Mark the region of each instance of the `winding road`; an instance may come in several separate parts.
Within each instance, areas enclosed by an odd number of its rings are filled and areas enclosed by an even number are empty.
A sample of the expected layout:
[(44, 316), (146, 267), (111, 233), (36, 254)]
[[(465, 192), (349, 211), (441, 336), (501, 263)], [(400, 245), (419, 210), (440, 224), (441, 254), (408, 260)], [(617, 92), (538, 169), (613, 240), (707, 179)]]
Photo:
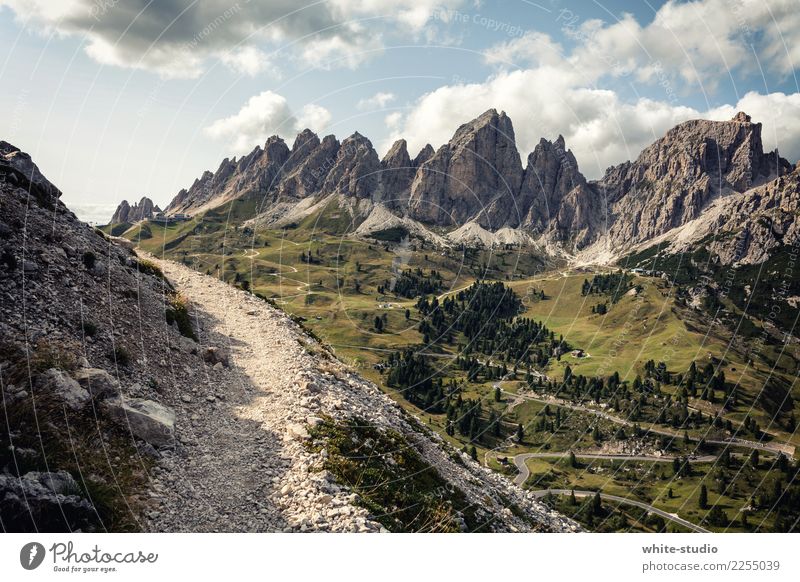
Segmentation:
[[(504, 393), (527, 400), (554, 405), (590, 414), (624, 426), (633, 426), (634, 422), (585, 406), (571, 403), (551, 396), (547, 398), (518, 393), (510, 393), (503, 390)], [(774, 453), (782, 453), (792, 458), (796, 448), (787, 444), (758, 442), (735, 438), (724, 440), (704, 439), (707, 444), (741, 447)], [(644, 431), (674, 438), (683, 438), (683, 434), (676, 431), (671, 431), (666, 429), (656, 428), (652, 426), (640, 426)], [(698, 442), (700, 438), (689, 436), (691, 441)]]
[[(614, 495), (607, 494), (600, 492), (601, 499), (607, 501), (634, 506), (660, 516), (665, 519), (679, 524), (698, 533), (710, 533), (709, 531), (695, 524), (676, 515), (664, 511), (643, 502), (638, 501)], [(574, 491), (567, 489), (553, 489), (549, 490), (543, 490), (531, 491), (537, 497), (543, 497), (548, 494), (561, 495), (570, 495)], [(585, 490), (574, 490), (575, 497), (580, 498), (593, 496), (598, 492)]]
[[(513, 463), (520, 473), (514, 478), (514, 483), (518, 485), (523, 485), (530, 475), (530, 471), (527, 465), (526, 460), (534, 458), (568, 458), (569, 452), (555, 452), (553, 453), (523, 453), (513, 457)], [(672, 463), (675, 457), (663, 456), (630, 455), (614, 454), (588, 453), (575, 453), (576, 458), (599, 460), (614, 460), (648, 462), (657, 462)], [(702, 463), (715, 461), (717, 457), (713, 455), (706, 455), (704, 456), (689, 458), (689, 463)]]

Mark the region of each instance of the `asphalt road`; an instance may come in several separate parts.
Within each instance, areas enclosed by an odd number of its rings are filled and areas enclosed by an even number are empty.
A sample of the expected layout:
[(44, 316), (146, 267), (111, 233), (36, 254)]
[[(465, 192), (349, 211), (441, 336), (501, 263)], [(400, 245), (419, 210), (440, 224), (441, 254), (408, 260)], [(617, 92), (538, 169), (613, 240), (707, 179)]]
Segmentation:
[[(592, 453), (575, 453), (576, 458), (600, 460), (615, 460), (671, 463), (675, 457), (667, 456), (623, 455)], [(513, 461), (520, 473), (515, 477), (514, 483), (521, 486), (528, 479), (530, 472), (525, 461), (532, 458), (565, 458), (570, 454), (567, 452), (554, 452), (552, 453), (523, 453), (513, 457)], [(690, 463), (695, 463), (712, 462), (718, 458), (712, 454), (688, 459)]]

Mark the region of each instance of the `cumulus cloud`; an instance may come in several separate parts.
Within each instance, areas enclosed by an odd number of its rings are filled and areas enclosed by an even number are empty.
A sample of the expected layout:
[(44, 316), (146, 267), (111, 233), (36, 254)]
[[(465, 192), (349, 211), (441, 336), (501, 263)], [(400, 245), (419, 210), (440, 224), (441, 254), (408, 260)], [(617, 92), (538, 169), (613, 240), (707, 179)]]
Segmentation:
[(427, 142), (436, 146), (448, 141), (459, 125), (491, 108), (505, 110), (514, 123), (517, 146), (524, 159), (542, 137), (553, 140), (561, 133), (579, 161), (582, 171), (590, 178), (599, 177), (609, 166), (637, 157), (641, 150), (678, 123), (692, 118), (731, 119), (738, 109), (746, 111), (764, 124), (763, 136), (766, 148), (780, 147), (781, 154), (795, 161), (800, 154), (800, 94), (786, 95), (779, 93), (764, 95), (749, 93), (735, 104), (704, 111), (659, 100), (641, 98), (628, 103), (612, 90), (581, 86), (555, 68), (541, 68), (498, 73), (483, 83), (453, 85), (442, 87), (421, 97), (405, 115), (393, 117), (389, 137), (380, 145), (384, 152), (401, 136), (407, 140), (410, 152), (419, 151)]
[(388, 92), (379, 92), (369, 97), (359, 100), (357, 104), (357, 108), (364, 111), (378, 109), (382, 109), (391, 102), (395, 100), (396, 96), (392, 93)]
[(800, 60), (800, 18), (796, 3), (789, 0), (736, 0), (697, 0), (686, 2), (671, 0), (659, 8), (650, 23), (640, 24), (631, 14), (624, 14), (617, 22), (609, 23), (594, 19), (583, 21), (569, 10), (562, 10), (557, 17), (564, 33), (578, 43), (567, 61), (589, 78), (631, 75), (641, 81), (655, 81), (664, 75), (695, 88), (704, 86), (706, 90), (713, 90), (718, 82), (735, 70), (744, 73), (759, 74), (761, 67), (785, 75), (791, 73)]
[(216, 120), (204, 129), (205, 134), (214, 139), (224, 140), (236, 154), (248, 153), (255, 145), (263, 144), (268, 137), (276, 134), (285, 137), (290, 137), (298, 131), (307, 127), (315, 131), (323, 131), (330, 122), (331, 114), (324, 108), (314, 104), (308, 104), (302, 110), (299, 117), (296, 117), (286, 99), (282, 96), (271, 91), (265, 91), (250, 98), (236, 114)]
[(267, 2), (216, 0), (135, 0), (123, 2), (112, 0), (0, 0), (0, 6), (10, 7), (20, 21), (47, 34), (79, 37), (85, 41), (87, 55), (102, 64), (154, 71), (166, 78), (193, 78), (202, 74), (210, 60), (218, 59), (238, 73), (254, 75), (270, 68), (268, 54), (289, 46), (289, 54), (306, 65), (326, 67), (345, 66), (353, 67), (380, 51), (383, 31), (395, 27), (418, 29), (424, 26), (437, 4), (458, 5), (462, 0), (333, 0), (302, 5), (293, 0), (271, 0)]
[(303, 107), (296, 123), (296, 129), (300, 130), (307, 128), (317, 133), (323, 133), (328, 127), (331, 120), (331, 113), (325, 108), (315, 104), (308, 104)]

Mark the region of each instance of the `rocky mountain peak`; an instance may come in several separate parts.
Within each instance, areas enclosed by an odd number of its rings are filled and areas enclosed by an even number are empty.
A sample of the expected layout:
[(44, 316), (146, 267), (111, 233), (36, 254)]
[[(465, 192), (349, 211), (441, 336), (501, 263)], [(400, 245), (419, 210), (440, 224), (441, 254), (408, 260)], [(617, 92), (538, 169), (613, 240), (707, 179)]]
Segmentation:
[(406, 140), (400, 139), (395, 142), (381, 161), (381, 182), (382, 186), (381, 201), (394, 206), (402, 208), (407, 202), (410, 189), (416, 170), (408, 152)]
[(609, 235), (613, 244), (648, 239), (695, 219), (717, 197), (743, 192), (789, 172), (792, 166), (775, 152), (767, 153), (763, 151), (760, 123), (753, 123), (747, 114), (739, 112), (731, 121), (690, 120), (680, 124), (668, 131), (665, 136), (643, 150), (635, 161), (609, 169), (603, 179), (595, 185), (606, 194), (615, 214), (627, 216), (626, 220), (617, 220)]
[(369, 139), (356, 132), (341, 142), (335, 162), (328, 173), (323, 184), (323, 188), (326, 192), (359, 198), (369, 198), (378, 188), (380, 176), (380, 160)]
[(430, 144), (426, 144), (420, 151), (417, 155), (413, 160), (413, 166), (417, 167), (421, 166), (424, 162), (431, 158), (435, 152), (434, 148)]
[(127, 200), (123, 200), (118, 206), (111, 219), (110, 224), (131, 223), (146, 219), (151, 219), (156, 214), (161, 212), (161, 209), (153, 203), (151, 199), (145, 196), (138, 203), (134, 203), (132, 207)]
[(57, 199), (62, 195), (61, 191), (45, 178), (29, 155), (10, 143), (0, 140), (0, 174), (14, 185), (27, 189), (32, 194), (48, 199)]
[(505, 114), (491, 108), (474, 120), (460, 126), (449, 143), (443, 146), (421, 165), (412, 185), (409, 201), (409, 212), (412, 217), (427, 222), (444, 225), (460, 225), (472, 219), (489, 227), (500, 227), (499, 218), (504, 216), (509, 205), (513, 204), (522, 180), (522, 168), (519, 154), (516, 148), (512, 122)]

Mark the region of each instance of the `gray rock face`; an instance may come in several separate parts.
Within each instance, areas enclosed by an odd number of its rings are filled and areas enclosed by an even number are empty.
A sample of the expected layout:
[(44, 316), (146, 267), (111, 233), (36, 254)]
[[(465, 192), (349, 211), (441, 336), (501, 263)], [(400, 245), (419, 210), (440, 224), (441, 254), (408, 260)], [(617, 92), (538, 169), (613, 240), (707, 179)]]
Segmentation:
[(169, 446), (174, 444), (175, 416), (174, 412), (169, 408), (150, 400), (136, 398), (123, 400), (115, 397), (104, 402), (103, 407), (107, 415), (123, 427), (128, 428), (134, 436), (154, 446)]
[(322, 186), (324, 191), (329, 194), (339, 194), (361, 199), (370, 197), (377, 190), (380, 178), (380, 161), (370, 141), (359, 133), (355, 133), (343, 141), (337, 155), (336, 161), (328, 173)]
[(389, 207), (404, 208), (407, 204), (411, 187), (416, 171), (416, 167), (409, 157), (406, 141), (401, 139), (395, 142), (381, 162), (381, 173), (380, 178), (383, 188), (381, 201)]
[(36, 379), (36, 385), (41, 389), (54, 396), (65, 405), (74, 411), (78, 411), (84, 408), (91, 399), (90, 393), (64, 371), (52, 368), (47, 370)]
[(515, 144), (514, 131), (510, 120), (504, 112), (500, 113), (492, 109), (471, 122), (461, 126), (447, 145), (443, 146), (421, 165), (413, 181), (409, 202), (409, 213), (413, 218), (426, 222), (441, 225), (460, 225), (475, 218), (481, 225), (497, 229), (504, 224), (498, 220), (504, 220), (507, 208), (512, 205), (522, 183), (522, 166)]
[(131, 222), (135, 222), (146, 219), (151, 219), (156, 214), (162, 211), (147, 197), (143, 197), (140, 201), (132, 206), (125, 199), (120, 203), (112, 217), (110, 223), (114, 224)]
[(7, 531), (24, 532), (68, 532), (80, 529), (88, 529), (97, 519), (96, 511), (88, 500), (79, 495), (80, 488), (72, 476), (64, 470), (56, 472), (30, 472), (19, 477), (5, 473), (0, 473), (0, 519)]
[(21, 151), (14, 146), (0, 139), (0, 176), (5, 176), (6, 181), (23, 188), (35, 195), (45, 198), (58, 199), (61, 195), (61, 191), (45, 178), (27, 153)]
[(685, 237), (686, 243), (680, 244), (673, 250), (677, 251), (703, 240), (708, 240), (707, 249), (716, 256), (721, 264), (731, 264), (735, 263), (754, 264), (760, 263), (769, 258), (770, 251), (779, 246), (800, 239), (800, 224), (797, 219), (800, 208), (800, 168), (795, 168), (791, 173), (752, 189), (743, 194), (733, 194), (718, 200), (712, 208), (685, 227), (691, 231), (690, 236)]
[(603, 179), (594, 185), (607, 200), (616, 219), (609, 232), (609, 240), (614, 247), (646, 240), (697, 218), (714, 198), (733, 192), (742, 192), (790, 171), (792, 167), (776, 153), (764, 154), (761, 138), (761, 123), (751, 123), (750, 117), (741, 112), (729, 122), (694, 120), (680, 124), (642, 152), (637, 160), (609, 169)]
[(311, 130), (305, 130), (298, 135), (293, 146), (290, 156), (284, 169), (284, 176), (278, 186), (278, 200), (297, 200), (311, 196), (319, 192), (329, 171), (335, 164), (340, 145), (334, 136), (327, 136), (321, 141)]

